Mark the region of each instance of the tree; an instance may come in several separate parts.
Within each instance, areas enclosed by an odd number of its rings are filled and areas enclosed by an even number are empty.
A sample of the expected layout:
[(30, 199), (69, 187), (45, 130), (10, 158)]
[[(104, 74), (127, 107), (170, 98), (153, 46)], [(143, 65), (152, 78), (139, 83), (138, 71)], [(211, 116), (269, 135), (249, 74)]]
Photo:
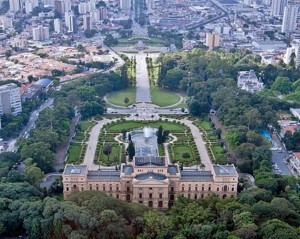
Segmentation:
[(272, 83), (271, 89), (277, 91), (281, 92), (279, 93), (285, 94), (289, 93), (292, 89), (292, 84), (291, 80), (287, 77), (284, 77), (278, 76), (273, 84)]
[(129, 98), (127, 96), (125, 99), (124, 97), (124, 102), (127, 108), (129, 102)]
[(280, 238), (291, 239), (299, 238), (300, 237), (299, 232), (296, 231), (296, 230), (286, 223), (276, 219), (272, 219), (263, 224), (260, 231), (261, 234), (264, 239), (276, 239)]
[(163, 130), (162, 126), (159, 126), (159, 127), (156, 133), (157, 137), (157, 142), (158, 144), (162, 144), (163, 142)]
[(135, 149), (134, 144), (131, 139), (130, 141), (127, 148), (128, 155), (130, 160), (132, 160), (135, 155)]
[(169, 88), (171, 90), (177, 90), (179, 88), (179, 84), (181, 80), (182, 80), (184, 76), (184, 72), (180, 69), (177, 67), (176, 67), (173, 69), (168, 70), (165, 78), (162, 82), (163, 86)]
[(125, 140), (126, 140), (127, 129), (126, 131), (126, 129), (122, 129), (121, 133), (122, 131), (122, 139)]
[(33, 164), (26, 166), (25, 171), (25, 175), (28, 182), (33, 185), (37, 187), (39, 186), (39, 184), (44, 176), (44, 172), (39, 168), (38, 168), (36, 163), (33, 163)]
[(109, 160), (109, 156), (112, 152), (112, 146), (109, 144), (105, 144), (103, 150), (103, 152), (106, 156), (107, 154), (108, 162)]

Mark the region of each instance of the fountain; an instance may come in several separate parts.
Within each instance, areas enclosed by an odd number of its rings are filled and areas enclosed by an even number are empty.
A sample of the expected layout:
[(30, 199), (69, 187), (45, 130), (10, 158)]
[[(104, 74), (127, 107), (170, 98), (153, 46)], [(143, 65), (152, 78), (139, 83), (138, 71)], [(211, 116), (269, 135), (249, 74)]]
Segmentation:
[(151, 137), (152, 133), (150, 128), (148, 127), (144, 127), (143, 130), (144, 137), (147, 139), (147, 138)]

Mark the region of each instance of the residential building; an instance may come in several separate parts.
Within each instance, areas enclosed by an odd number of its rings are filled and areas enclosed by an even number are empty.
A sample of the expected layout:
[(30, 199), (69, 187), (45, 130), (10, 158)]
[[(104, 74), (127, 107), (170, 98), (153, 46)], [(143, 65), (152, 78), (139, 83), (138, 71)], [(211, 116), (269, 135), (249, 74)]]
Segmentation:
[(94, 23), (95, 22), (99, 22), (100, 21), (100, 17), (99, 10), (94, 10), (90, 12), (91, 21)]
[(99, 10), (99, 16), (100, 20), (104, 20), (107, 19), (107, 8), (105, 7), (100, 7)]
[(10, 9), (8, 9), (12, 12), (17, 12), (17, 11), (21, 10), (22, 6), (22, 2), (19, 0), (9, 0), (9, 5)]
[(285, 63), (285, 64), (289, 64), (292, 58), (290, 57), (293, 55), (294, 55), (294, 59), (296, 68), (298, 68), (300, 64), (300, 45), (298, 44), (296, 45), (291, 46), (293, 47), (288, 47), (286, 50), (286, 52), (283, 59)]
[(167, 165), (164, 157), (157, 157), (149, 156), (147, 157), (135, 157), (132, 164), (122, 164), (119, 170), (104, 170), (91, 171), (84, 165), (66, 165), (65, 169), (63, 173), (64, 197), (66, 198), (73, 192), (92, 190), (101, 191), (111, 196), (124, 201), (138, 202), (152, 208), (167, 209), (172, 206), (176, 199), (181, 196), (193, 199), (200, 199), (205, 197), (212, 193), (216, 194), (221, 198), (237, 196), (238, 173), (233, 165), (213, 165), (212, 171), (192, 170), (180, 170), (179, 165)]
[(42, 41), (49, 40), (49, 27), (44, 27), (40, 25), (40, 26), (36, 27), (38, 28), (33, 28), (33, 40), (38, 41)]
[(83, 18), (83, 27), (84, 31), (89, 30), (93, 29), (92, 28), (91, 19), (90, 15), (84, 15)]
[(299, 121), (300, 119), (300, 108), (295, 109), (297, 108), (291, 108), (290, 111)]
[(275, 50), (284, 49), (288, 46), (287, 45), (285, 42), (281, 41), (260, 40), (256, 40), (252, 42), (252, 45), (256, 48), (260, 50)]
[(74, 15), (73, 12), (65, 12), (65, 23), (69, 33), (77, 32), (76, 20)]
[(11, 114), (16, 115), (22, 112), (22, 108), (20, 94), (19, 88), (16, 84), (12, 83), (9, 83), (11, 84), (8, 84), (0, 86), (0, 115), (7, 114)]
[(243, 90), (253, 93), (260, 91), (264, 88), (263, 82), (260, 82), (255, 73), (253, 70), (249, 70), (251, 71), (242, 71), (238, 72), (238, 77), (237, 86)]
[(295, 176), (296, 176), (300, 177), (300, 152), (296, 152), (298, 153), (293, 153), (293, 156), (289, 158), (289, 161), (288, 162)]
[(89, 5), (88, 7), (89, 3), (85, 2), (80, 2), (78, 5), (78, 10), (79, 14), (87, 14), (85, 13), (89, 12)]
[(132, 6), (131, 5), (131, 0), (120, 0), (120, 9), (123, 11), (129, 11), (130, 10)]
[(288, 0), (272, 0), (271, 11), (271, 16), (275, 16), (276, 17), (281, 16), (283, 15), (285, 6), (288, 4)]
[(213, 49), (214, 47), (218, 47), (220, 44), (220, 34), (215, 32), (211, 33), (207, 33), (206, 36), (206, 41), (205, 45), (209, 47), (209, 49)]
[(63, 13), (63, 4), (61, 0), (55, 0), (54, 3), (54, 8), (56, 12), (62, 15)]
[(59, 18), (55, 18), (57, 19), (54, 19), (54, 31), (57, 33), (62, 33), (62, 27), (61, 20)]
[(298, 6), (296, 5), (287, 5), (286, 7), (285, 5), (284, 12), (282, 25), (282, 29), (281, 32), (284, 33), (289, 33), (295, 31), (297, 24), (296, 26), (297, 21), (298, 11)]

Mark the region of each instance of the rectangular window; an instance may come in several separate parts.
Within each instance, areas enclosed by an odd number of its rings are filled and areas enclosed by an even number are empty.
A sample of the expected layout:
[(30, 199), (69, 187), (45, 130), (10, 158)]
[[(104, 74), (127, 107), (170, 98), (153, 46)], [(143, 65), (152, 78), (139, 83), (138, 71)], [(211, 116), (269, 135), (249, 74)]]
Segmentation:
[(130, 192), (130, 187), (127, 187), (127, 192)]
[(233, 186), (232, 191), (234, 191), (234, 187)]
[(119, 187), (116, 187), (116, 191), (119, 191)]
[(99, 190), (99, 187), (97, 185), (96, 190)]
[(171, 187), (171, 192), (174, 192), (174, 187)]
[(105, 191), (105, 187), (103, 187), (103, 191)]
[(184, 191), (184, 187), (182, 187), (182, 191)]
[(208, 191), (211, 191), (211, 187), (208, 187)]
[(119, 194), (116, 194), (116, 198), (119, 199)]
[(66, 191), (69, 191), (69, 187), (66, 187)]
[(190, 199), (191, 198), (191, 194), (188, 194), (188, 198)]
[(219, 191), (219, 188), (217, 188), (217, 191)]
[(202, 187), (202, 191), (204, 191), (204, 187)]
[(142, 194), (140, 192), (139, 196), (140, 200), (142, 198)]
[(110, 191), (112, 191), (112, 187), (110, 187)]
[(84, 189), (85, 188), (81, 187), (81, 191), (84, 191)]
[(159, 198), (162, 198), (163, 194), (160, 193), (159, 196)]
[(204, 198), (204, 194), (201, 194), (201, 198)]
[(197, 194), (195, 194), (194, 197), (195, 201), (197, 198)]
[(195, 187), (195, 191), (197, 191), (197, 187)]
[(90, 190), (92, 190), (92, 187), (90, 185)]
[(188, 190), (191, 191), (191, 187), (189, 187)]
[(151, 200), (152, 198), (152, 194), (150, 192), (149, 197)]

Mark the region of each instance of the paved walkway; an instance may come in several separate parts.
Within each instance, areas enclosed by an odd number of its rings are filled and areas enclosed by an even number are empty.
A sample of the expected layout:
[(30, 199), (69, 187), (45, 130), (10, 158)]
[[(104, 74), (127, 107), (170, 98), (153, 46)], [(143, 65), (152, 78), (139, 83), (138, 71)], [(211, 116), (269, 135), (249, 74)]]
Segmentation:
[(150, 85), (147, 68), (146, 60), (146, 54), (139, 53), (141, 54), (135, 54), (137, 63), (136, 66), (136, 101), (137, 103), (144, 102), (150, 103), (152, 102), (151, 98)]
[(83, 163), (81, 164), (86, 165), (87, 165), (89, 170), (97, 170), (99, 169), (99, 165), (95, 165), (94, 162), (94, 158), (96, 151), (98, 140), (99, 135), (104, 124), (105, 125), (107, 123), (113, 121), (105, 118), (104, 119), (98, 122), (98, 124), (93, 127), (90, 133), (90, 135), (89, 139), (87, 143), (88, 147), (87, 147)]
[(202, 137), (202, 134), (197, 127), (193, 124), (192, 125), (192, 121), (189, 120), (185, 118), (186, 119), (181, 120), (181, 122), (182, 122), (190, 128), (199, 153), (200, 154), (201, 162), (205, 167), (205, 170), (211, 170), (212, 168), (212, 163), (209, 157), (207, 150), (205, 146), (205, 143)]

